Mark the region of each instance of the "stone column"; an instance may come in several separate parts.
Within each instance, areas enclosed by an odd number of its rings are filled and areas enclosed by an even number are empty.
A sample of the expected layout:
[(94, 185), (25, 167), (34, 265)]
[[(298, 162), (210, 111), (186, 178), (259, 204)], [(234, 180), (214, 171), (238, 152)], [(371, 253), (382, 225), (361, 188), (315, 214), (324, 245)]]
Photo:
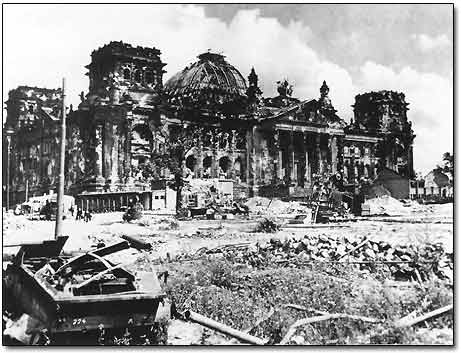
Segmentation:
[(337, 143), (337, 138), (336, 136), (332, 136), (330, 141), (331, 149), (331, 160), (332, 172), (334, 175), (337, 171), (337, 160), (338, 156)]
[(308, 142), (308, 137), (307, 133), (303, 135), (303, 142), (305, 157), (305, 166), (304, 181), (305, 187), (310, 184), (310, 179), (311, 175), (310, 170), (309, 151)]
[(235, 154), (236, 138), (236, 132), (237, 131), (233, 130), (231, 132), (231, 145), (230, 143), (231, 157), (230, 176), (233, 181), (235, 177), (235, 162), (236, 158)]
[(279, 130), (276, 130), (274, 134), (274, 165), (274, 183), (276, 183), (280, 180), (282, 179), (282, 153), (280, 141), (280, 134)]
[(125, 174), (125, 170), (124, 166), (125, 160), (125, 152), (124, 152), (126, 144), (126, 131), (123, 123), (119, 123), (121, 124), (118, 127), (118, 144), (117, 148), (118, 152), (117, 151), (118, 157), (118, 171), (119, 181), (124, 180)]
[(319, 133), (316, 137), (315, 145), (315, 149), (317, 157), (317, 164), (318, 162), (317, 170), (317, 174), (322, 174), (323, 172), (323, 164), (321, 150), (320, 146), (321, 138), (320, 134)]
[(251, 157), (252, 171), (252, 175), (253, 195), (257, 195), (258, 189), (258, 181), (256, 177), (257, 175), (256, 154), (256, 141), (255, 131), (256, 127), (254, 125), (251, 131), (250, 130), (251, 136)]
[(289, 161), (288, 166), (289, 170), (288, 174), (289, 178), (289, 182), (290, 184), (294, 182), (295, 181), (294, 174), (294, 143), (293, 145), (294, 139), (294, 133), (292, 129), (290, 132), (289, 155)]
[(246, 178), (246, 182), (251, 185), (252, 183), (252, 172), (253, 174), (252, 166), (252, 162), (251, 158), (252, 154), (251, 155), (252, 145), (251, 134), (251, 130), (247, 130), (245, 134), (246, 136), (246, 165), (245, 170)]
[(132, 113), (128, 111), (126, 119), (126, 128), (125, 149), (125, 175), (128, 179), (131, 175), (131, 137), (133, 120)]
[(103, 136), (103, 175), (107, 182), (111, 178), (112, 170), (112, 128), (113, 124), (107, 121), (104, 123)]
[(112, 142), (113, 140), (112, 149), (112, 166), (110, 180), (111, 180), (111, 184), (114, 185), (119, 182), (118, 167), (119, 162), (118, 157), (119, 157), (118, 153), (119, 149), (119, 133), (120, 133), (118, 125), (114, 124), (112, 126)]
[(212, 178), (216, 178), (219, 176), (218, 169), (217, 153), (219, 148), (219, 139), (218, 132), (215, 130), (212, 135), (212, 157), (211, 172), (211, 176)]
[(95, 138), (96, 144), (95, 148), (96, 156), (95, 164), (96, 182), (99, 183), (104, 183), (105, 181), (104, 177), (103, 176), (103, 138), (102, 140), (103, 132), (103, 125), (99, 124), (96, 127), (95, 135), (96, 134)]

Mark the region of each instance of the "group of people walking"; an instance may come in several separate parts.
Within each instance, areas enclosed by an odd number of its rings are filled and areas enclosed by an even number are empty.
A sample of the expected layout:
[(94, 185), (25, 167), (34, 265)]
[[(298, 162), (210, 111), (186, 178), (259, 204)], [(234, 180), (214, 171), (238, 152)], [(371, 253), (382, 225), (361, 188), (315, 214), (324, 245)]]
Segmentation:
[[(76, 215), (75, 218), (78, 222), (78, 220), (83, 220), (86, 222), (88, 222), (92, 220), (92, 214), (91, 210), (83, 211), (79, 206), (76, 211)], [(75, 210), (73, 205), (69, 210), (73, 218)]]

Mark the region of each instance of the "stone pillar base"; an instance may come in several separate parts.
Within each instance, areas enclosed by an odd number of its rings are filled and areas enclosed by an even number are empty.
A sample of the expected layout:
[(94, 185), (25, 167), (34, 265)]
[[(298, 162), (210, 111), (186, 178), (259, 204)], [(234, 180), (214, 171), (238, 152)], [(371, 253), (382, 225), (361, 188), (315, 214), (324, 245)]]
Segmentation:
[(251, 188), (252, 196), (255, 197), (253, 196), (258, 196), (259, 194), (259, 186), (255, 185), (254, 184)]

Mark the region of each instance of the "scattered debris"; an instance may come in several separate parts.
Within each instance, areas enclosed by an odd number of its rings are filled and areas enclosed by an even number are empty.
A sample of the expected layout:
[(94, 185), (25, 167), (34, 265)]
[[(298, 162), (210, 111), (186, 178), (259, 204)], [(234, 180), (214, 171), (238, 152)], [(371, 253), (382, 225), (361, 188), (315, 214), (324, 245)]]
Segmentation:
[(403, 203), (392, 197), (388, 195), (382, 195), (382, 196), (366, 200), (364, 206), (369, 210), (367, 215), (383, 215), (392, 216), (407, 215), (411, 213), (411, 208), (405, 207)]
[(230, 336), (236, 338), (245, 343), (249, 343), (255, 345), (265, 345), (266, 341), (235, 329), (211, 319), (189, 310), (184, 313), (184, 316), (186, 319), (217, 331), (221, 332)]
[(327, 320), (338, 319), (343, 319), (358, 320), (363, 321), (369, 323), (379, 323), (380, 321), (376, 319), (361, 316), (345, 314), (339, 313), (341, 314), (328, 314), (299, 320), (292, 324), (283, 338), (279, 343), (279, 345), (285, 345), (289, 343), (297, 328), (309, 324), (319, 322)]
[(413, 317), (411, 314), (398, 320), (395, 324), (395, 326), (400, 327), (407, 327), (412, 326), (429, 319), (443, 314), (445, 313), (453, 310), (453, 304), (451, 304), (446, 306), (432, 311), (423, 315), (417, 317)]
[(377, 241), (366, 239), (359, 241), (345, 237), (334, 237), (323, 234), (319, 236), (311, 236), (307, 235), (302, 239), (289, 239), (281, 240), (274, 237), (267, 242), (259, 242), (250, 247), (247, 242), (244, 246), (229, 245), (210, 249), (206, 248), (200, 249), (194, 255), (182, 254), (172, 261), (196, 260), (208, 256), (216, 255), (246, 264), (249, 266), (261, 268), (274, 263), (281, 266), (290, 266), (303, 267), (317, 262), (347, 265), (358, 265), (362, 270), (375, 271), (377, 266), (386, 265), (391, 275), (397, 280), (411, 280), (419, 277), (423, 280), (434, 274), (440, 278), (452, 281), (451, 274), (453, 270), (453, 253), (445, 251), (440, 243), (431, 244), (427, 243), (420, 246), (408, 245), (393, 245), (385, 241)]

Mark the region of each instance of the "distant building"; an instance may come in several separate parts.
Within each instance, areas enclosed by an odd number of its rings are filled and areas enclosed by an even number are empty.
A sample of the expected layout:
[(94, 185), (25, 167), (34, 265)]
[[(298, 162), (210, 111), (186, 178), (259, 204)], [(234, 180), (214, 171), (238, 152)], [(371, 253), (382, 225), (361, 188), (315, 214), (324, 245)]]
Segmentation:
[(424, 177), (424, 190), (426, 197), (440, 197), (442, 198), (453, 197), (453, 187), (450, 181), (448, 176), (440, 170), (434, 169)]
[[(216, 178), (234, 181), (234, 195), (309, 195), (314, 182), (327, 179), (333, 173), (341, 174), (347, 187), (352, 187), (364, 179), (373, 180), (381, 169), (386, 167), (405, 177), (413, 176), (413, 131), (407, 117), (408, 106), (404, 94), (391, 91), (371, 92), (355, 96), (354, 118), (349, 125), (338, 114), (329, 96), (329, 88), (326, 81), (320, 86), (320, 97), (301, 100), (293, 96), (293, 87), (285, 80), (277, 82), (278, 96), (263, 97), (255, 70), (251, 69), (248, 80), (220, 54), (202, 53), (196, 62), (186, 67), (163, 84), (164, 65), (158, 49), (132, 46), (121, 42), (112, 42), (92, 52), (88, 67), (89, 89), (87, 94), (82, 93), (78, 109), (69, 111), (67, 122), (66, 161), (66, 193), (74, 195), (84, 208), (101, 209), (120, 209), (133, 197), (138, 197), (149, 210), (161, 195), (152, 195), (154, 179), (167, 179), (171, 175), (167, 169), (158, 167), (154, 174), (146, 176), (145, 169), (154, 154), (165, 150), (178, 131), (199, 131), (201, 137), (186, 157), (186, 165), (193, 178)], [(8, 99), (6, 127), (12, 130), (10, 183), (12, 204), (24, 201), (26, 185), (31, 197), (56, 189), (58, 158), (60, 91), (21, 86), (11, 91)]]
[(448, 175), (442, 171), (438, 169), (434, 169), (426, 175), (423, 179), (411, 181), (410, 196), (412, 199), (443, 200), (452, 199), (454, 196), (454, 190), (452, 178)]
[[(3, 180), (6, 185), (7, 160), (8, 156), (8, 147), (10, 147), (10, 184), (12, 201), (11, 205), (25, 200), (26, 188), (30, 196), (40, 196), (56, 189), (59, 163), (59, 140), (61, 105), (61, 89), (47, 89), (25, 86), (21, 86), (10, 91), (7, 103), (7, 117), (6, 124), (3, 130)], [(10, 146), (8, 146), (6, 135), (8, 128), (13, 132)]]

